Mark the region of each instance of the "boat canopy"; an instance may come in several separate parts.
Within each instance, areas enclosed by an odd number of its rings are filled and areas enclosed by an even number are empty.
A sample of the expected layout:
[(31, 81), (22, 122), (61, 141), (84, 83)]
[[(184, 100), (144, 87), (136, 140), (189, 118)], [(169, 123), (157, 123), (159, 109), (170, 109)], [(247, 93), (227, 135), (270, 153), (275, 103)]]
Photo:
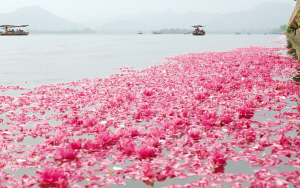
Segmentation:
[(207, 25), (195, 25), (191, 27), (197, 28), (201, 27), (205, 27)]
[(0, 27), (5, 28), (9, 28), (22, 27), (26, 27), (30, 25), (0, 25)]

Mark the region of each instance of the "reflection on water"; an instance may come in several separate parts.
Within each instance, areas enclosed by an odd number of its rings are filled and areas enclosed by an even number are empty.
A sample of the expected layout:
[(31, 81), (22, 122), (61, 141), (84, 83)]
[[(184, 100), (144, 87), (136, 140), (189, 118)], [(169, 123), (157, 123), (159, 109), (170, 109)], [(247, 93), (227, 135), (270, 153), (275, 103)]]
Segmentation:
[[(299, 57), (297, 50), (294, 48), (293, 47), (293, 46), (290, 40), (287, 40), (287, 44), (286, 48), (290, 49), (287, 51), (287, 55), (292, 56), (294, 59), (299, 61), (300, 60)], [(293, 77), (293, 79), (294, 81), (299, 82), (300, 82), (300, 76), (299, 74)], [(300, 72), (300, 67), (296, 70), (299, 72)], [(300, 136), (300, 132), (299, 133), (298, 131), (297, 136)]]
[[(299, 56), (297, 51), (293, 46), (292, 42), (289, 40), (287, 40), (287, 44), (286, 48), (290, 49), (287, 51), (287, 55), (288, 55), (292, 57), (296, 60), (299, 60)], [(297, 75), (293, 77), (293, 80), (297, 82), (300, 82), (300, 75)], [(299, 72), (300, 72), (300, 67), (296, 70)]]
[(299, 60), (298, 53), (296, 49), (294, 48), (293, 47), (293, 46), (290, 40), (287, 40), (287, 44), (286, 48), (290, 49), (287, 51), (287, 55), (292, 56), (295, 60)]

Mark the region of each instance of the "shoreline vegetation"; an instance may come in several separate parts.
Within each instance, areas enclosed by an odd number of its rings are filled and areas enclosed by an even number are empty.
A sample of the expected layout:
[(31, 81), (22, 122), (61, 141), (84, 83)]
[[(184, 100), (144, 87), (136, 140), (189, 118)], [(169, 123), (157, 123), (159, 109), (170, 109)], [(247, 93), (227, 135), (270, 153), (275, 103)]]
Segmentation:
[(29, 34), (96, 34), (97, 32), (98, 31), (92, 30), (89, 28), (84, 28), (86, 29), (78, 30), (74, 30), (76, 29), (70, 30), (63, 30), (59, 31), (53, 30), (43, 30), (29, 29), (27, 30), (31, 33)]
[[(118, 32), (114, 31), (99, 31), (93, 30), (89, 28), (84, 28), (86, 29), (78, 30), (63, 30), (59, 31), (51, 30), (44, 30), (28, 29), (31, 35), (32, 34), (118, 34), (126, 34), (137, 33), (134, 31), (124, 31), (120, 33), (118, 30)], [(260, 28), (256, 29), (250, 29), (242, 28), (234, 30), (213, 30), (205, 29), (211, 34), (235, 34), (235, 32), (240, 32), (246, 34), (246, 33), (259, 34), (265, 34), (263, 33), (270, 34), (278, 34), (282, 33), (286, 31), (286, 25), (281, 25), (280, 27), (271, 29), (264, 29)], [(151, 31), (144, 31), (143, 33), (150, 33), (154, 32), (162, 34), (177, 34), (192, 33), (194, 29), (186, 29), (173, 28), (169, 29), (163, 29)]]

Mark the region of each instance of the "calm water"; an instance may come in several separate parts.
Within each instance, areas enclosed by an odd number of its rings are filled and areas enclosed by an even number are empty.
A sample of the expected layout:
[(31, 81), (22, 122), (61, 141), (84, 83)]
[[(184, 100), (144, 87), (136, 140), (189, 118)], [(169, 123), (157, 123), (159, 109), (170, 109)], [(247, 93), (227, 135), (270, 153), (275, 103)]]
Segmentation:
[[(0, 85), (20, 85), (24, 87), (31, 88), (45, 84), (52, 84), (72, 81), (84, 78), (105, 77), (117, 72), (112, 69), (123, 67), (134, 67), (134, 69), (139, 69), (151, 66), (156, 62), (162, 62), (162, 58), (173, 55), (188, 53), (195, 53), (209, 51), (228, 51), (237, 47), (258, 45), (271, 46), (279, 46), (271, 42), (280, 40), (281, 35), (209, 35), (203, 36), (181, 35), (31, 35), (24, 37), (0, 37), (0, 61), (1, 65), (0, 74)], [(229, 161), (226, 167), (225, 173), (244, 173), (253, 174), (256, 168), (249, 169), (247, 162), (234, 163)], [(187, 180), (175, 179), (155, 183), (155, 187), (161, 187), (170, 184), (179, 184), (191, 182), (199, 179), (199, 176), (191, 177)], [(127, 187), (148, 187), (141, 181), (129, 180), (125, 179)], [(35, 169), (27, 169), (15, 172), (15, 176), (21, 176), (25, 173), (29, 175), (35, 175)], [(43, 141), (27, 138), (21, 143), (27, 145)], [(285, 166), (281, 164), (280, 169), (285, 170)], [(29, 82), (24, 85), (18, 82)], [(272, 118), (270, 111), (267, 117)], [(117, 185), (111, 185), (111, 187), (120, 187)], [(256, 119), (260, 122), (264, 119)], [(12, 92), (8, 94), (14, 95), (13, 90)]]
[[(0, 85), (20, 85), (29, 88), (45, 84), (52, 84), (64, 82), (68, 82), (84, 78), (105, 77), (117, 72), (112, 69), (123, 67), (132, 67), (139, 69), (153, 65), (154, 62), (162, 62), (161, 58), (178, 54), (203, 52), (208, 51), (227, 51), (237, 47), (253, 45), (275, 45), (271, 42), (279, 39), (280, 35), (209, 35), (204, 36), (182, 35), (138, 35), (135, 34), (131, 35), (40, 35), (18, 36), (4, 36), (0, 37), (0, 62), (1, 66), (0, 73)], [(24, 85), (17, 82), (30, 82)]]

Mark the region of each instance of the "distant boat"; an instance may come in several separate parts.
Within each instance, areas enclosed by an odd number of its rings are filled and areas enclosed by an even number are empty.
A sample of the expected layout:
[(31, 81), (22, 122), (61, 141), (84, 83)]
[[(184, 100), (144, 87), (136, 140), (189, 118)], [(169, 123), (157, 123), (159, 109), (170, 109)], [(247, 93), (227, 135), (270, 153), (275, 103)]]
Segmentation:
[(264, 33), (265, 36), (267, 33)]
[(143, 34), (140, 30), (137, 34)]
[(190, 33), (188, 32), (186, 33), (183, 34), (186, 35)]
[(249, 35), (251, 35), (251, 33), (246, 33)]
[(162, 34), (162, 33), (157, 31), (153, 31), (153, 34)]
[(193, 25), (195, 26), (191, 26), (195, 28), (195, 29), (192, 34), (195, 35), (205, 35), (206, 34), (204, 30), (205, 29), (199, 29), (199, 27), (205, 27), (205, 25)]
[(238, 35), (241, 35), (241, 32), (237, 32), (234, 34)]
[(21, 29), (17, 29), (15, 30), (12, 28), (21, 28), (29, 26), (27, 25), (18, 25), (20, 26), (14, 25), (0, 25), (0, 28), (4, 28), (5, 29), (4, 32), (1, 32), (0, 35), (3, 36), (21, 35), (27, 35), (30, 33), (28, 32), (27, 32)]

